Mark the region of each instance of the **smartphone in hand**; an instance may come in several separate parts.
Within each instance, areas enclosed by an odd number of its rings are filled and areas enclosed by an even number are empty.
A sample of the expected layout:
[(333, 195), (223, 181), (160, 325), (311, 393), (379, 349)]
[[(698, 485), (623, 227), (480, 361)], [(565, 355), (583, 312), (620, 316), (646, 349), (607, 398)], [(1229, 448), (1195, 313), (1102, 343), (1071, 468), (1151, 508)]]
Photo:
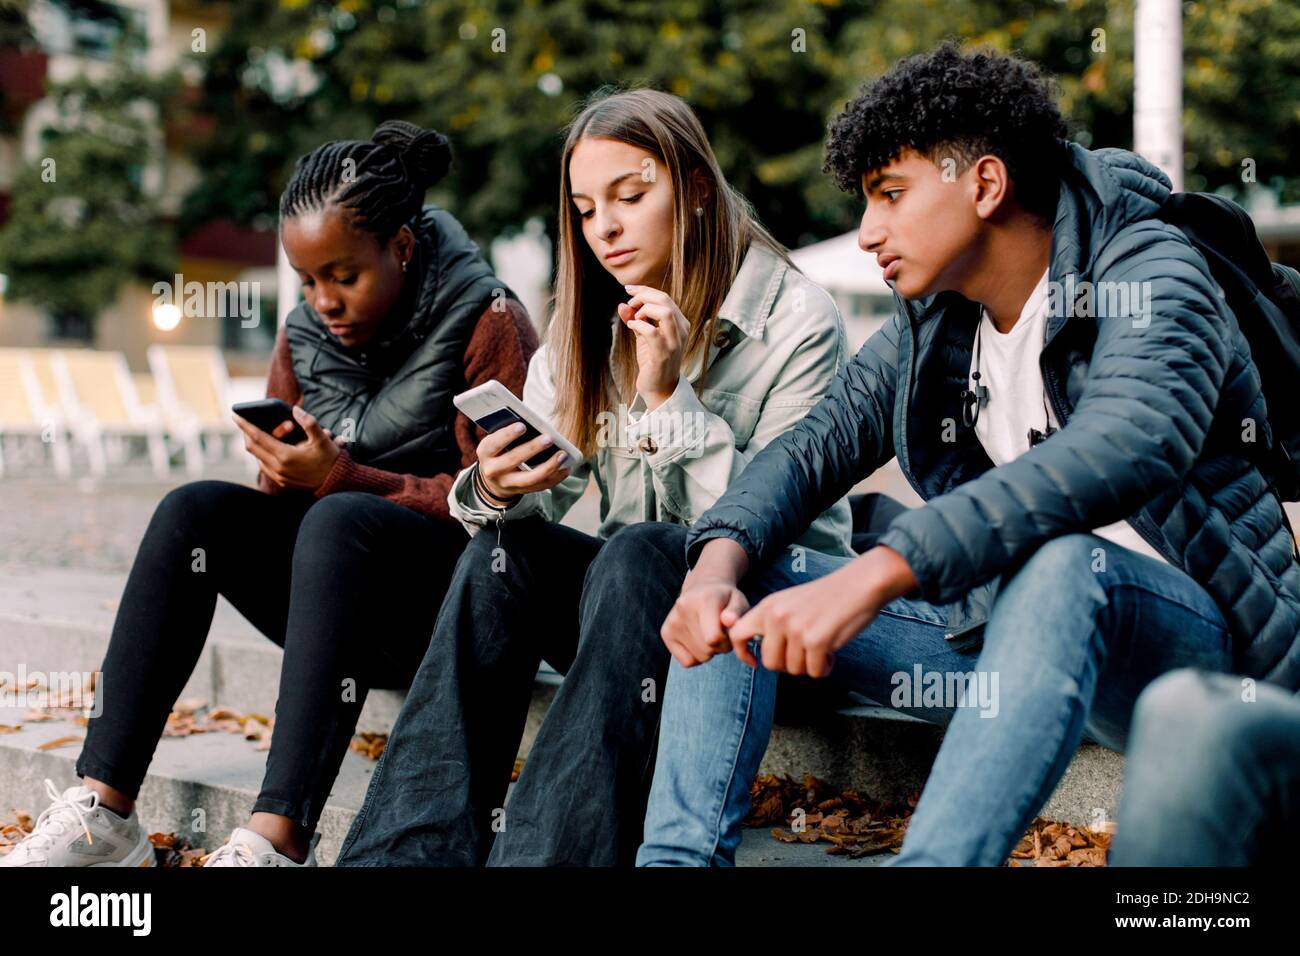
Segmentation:
[(525, 423), (525, 431), (507, 449), (528, 442), (542, 434), (551, 436), (553, 445), (520, 464), (520, 470), (530, 470), (543, 464), (559, 451), (565, 452), (571, 465), (583, 461), (583, 455), (563, 435), (542, 416), (527, 406), (498, 381), (492, 380), (453, 397), (456, 407), (487, 432), (491, 433), (517, 422)]
[(284, 421), (293, 421), (293, 428), (279, 440), (289, 444), (297, 444), (307, 439), (306, 433), (293, 417), (292, 407), (282, 400), (274, 397), (260, 400), (238, 403), (232, 406), (232, 411), (261, 430), (269, 434)]

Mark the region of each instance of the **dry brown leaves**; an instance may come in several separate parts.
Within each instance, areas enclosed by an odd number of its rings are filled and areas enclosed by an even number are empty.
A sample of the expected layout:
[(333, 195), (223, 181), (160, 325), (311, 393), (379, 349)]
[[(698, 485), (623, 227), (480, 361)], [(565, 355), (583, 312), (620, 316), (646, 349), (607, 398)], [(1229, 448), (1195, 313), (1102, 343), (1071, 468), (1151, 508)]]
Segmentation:
[[(177, 701), (169, 714), (162, 733), (162, 737), (185, 737), (200, 733), (225, 732), (241, 734), (248, 740), (255, 741), (255, 751), (269, 751), (275, 718), (256, 712), (242, 713), (230, 707), (209, 708), (207, 700), (200, 698), (185, 698)], [(93, 695), (83, 707), (71, 706), (71, 701), (55, 701), (52, 706), (27, 711), (21, 719), (27, 723), (66, 720), (83, 727), (88, 723), (87, 715), (93, 707)], [(359, 732), (352, 739), (349, 748), (375, 762), (382, 755), (388, 739), (388, 733)], [(79, 736), (66, 736), (41, 744), (38, 749), (47, 750), (81, 741)], [(22, 724), (0, 724), (0, 734), (21, 732)], [(29, 683), (29, 689), (39, 686), (34, 678)], [(517, 777), (520, 764), (516, 766), (512, 780)]]
[(255, 741), (255, 750), (269, 750), (275, 718), (254, 712), (244, 714), (227, 706), (208, 709), (207, 701), (199, 698), (177, 700), (168, 716), (162, 737), (181, 737), (210, 732), (225, 732), (241, 734), (246, 740)]
[(855, 790), (840, 790), (811, 775), (805, 775), (801, 784), (789, 777), (768, 774), (759, 776), (751, 786), (751, 811), (743, 825), (751, 827), (766, 826), (777, 822), (791, 828), (772, 827), (772, 836), (781, 843), (829, 843), (826, 853), (856, 858), (886, 852), (897, 853), (906, 830), (907, 820), (916, 801), (915, 794), (904, 804), (872, 801)]
[(158, 865), (164, 867), (201, 867), (208, 854), (204, 848), (196, 848), (179, 839), (175, 833), (164, 834), (156, 832), (149, 835), (150, 841), (154, 848)]
[(32, 831), (34, 824), (33, 818), (27, 813), (22, 811), (16, 811), (14, 821), (0, 821), (0, 856), (6, 855)]
[(353, 737), (349, 748), (373, 761), (377, 761), (384, 751), (388, 740), (388, 733), (360, 732)]
[[(829, 843), (826, 853), (856, 858), (887, 852), (898, 853), (909, 821), (920, 795), (913, 792), (903, 804), (870, 800), (855, 790), (840, 790), (809, 774), (800, 783), (787, 776), (760, 775), (751, 786), (751, 810), (743, 825), (750, 827), (775, 825), (771, 831), (773, 838), (782, 843)], [(1098, 831), (1037, 817), (1011, 855), (1009, 866), (1106, 866), (1106, 854), (1113, 836), (1113, 823)]]
[[(11, 725), (0, 725), (0, 733), (16, 733), (22, 730), (23, 723), (34, 723), (62, 720), (69, 721), (79, 726), (85, 726), (93, 709), (97, 675), (91, 671), (85, 692), (79, 693), (74, 688), (60, 687), (57, 697), (48, 701), (46, 706), (27, 710), (22, 717), (22, 723)], [(50, 693), (48, 683), (34, 676), (26, 682), (25, 691), (42, 691), (48, 697)], [(18, 692), (17, 684), (6, 681), (0, 687), (11, 693)], [(60, 745), (50, 741), (42, 750)]]
[(1039, 817), (1030, 826), (1026, 834), (1011, 854), (1010, 866), (1077, 867), (1101, 867), (1107, 865), (1107, 854), (1114, 832), (1114, 824), (1108, 822), (1102, 829), (1078, 828), (1072, 825)]

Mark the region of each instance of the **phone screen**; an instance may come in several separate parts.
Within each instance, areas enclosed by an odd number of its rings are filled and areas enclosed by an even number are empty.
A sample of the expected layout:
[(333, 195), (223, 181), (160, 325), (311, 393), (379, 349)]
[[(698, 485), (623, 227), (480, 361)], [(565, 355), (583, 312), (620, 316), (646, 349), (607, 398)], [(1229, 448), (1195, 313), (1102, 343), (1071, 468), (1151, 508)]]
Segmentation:
[(279, 399), (263, 399), (234, 405), (231, 410), (261, 430), (269, 434), (284, 421), (293, 421), (293, 428), (279, 439), (285, 443), (296, 444), (306, 440), (307, 436), (304, 430), (293, 418), (291, 406)]
[[(509, 408), (501, 408), (476, 420), (476, 423), (486, 431), (491, 433), (517, 422), (524, 422), (525, 432), (508, 445), (509, 449), (532, 440), (541, 434), (537, 429)], [(526, 461), (530, 468), (538, 467), (546, 462), (557, 450), (553, 447), (549, 447)]]

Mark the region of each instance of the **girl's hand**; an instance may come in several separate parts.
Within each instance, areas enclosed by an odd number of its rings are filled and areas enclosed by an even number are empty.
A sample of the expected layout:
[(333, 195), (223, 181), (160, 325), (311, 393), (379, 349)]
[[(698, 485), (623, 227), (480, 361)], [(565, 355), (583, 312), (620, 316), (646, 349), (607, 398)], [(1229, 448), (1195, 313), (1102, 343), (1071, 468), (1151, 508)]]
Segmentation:
[(681, 372), (683, 345), (689, 333), (689, 324), (671, 298), (665, 292), (641, 285), (626, 285), (625, 289), (632, 295), (629, 301), (618, 305), (619, 318), (636, 334), (636, 353), (638, 365), (636, 387), (650, 411), (668, 399), (677, 387)]
[(316, 419), (299, 406), (293, 406), (294, 417), (307, 434), (307, 439), (294, 446), (278, 440), (292, 428), (291, 422), (284, 422), (268, 434), (237, 415), (232, 416), (235, 423), (245, 435), (245, 447), (258, 461), (262, 471), (270, 481), (282, 488), (300, 488), (315, 491), (323, 483), (341, 452), (341, 444), (333, 438), (329, 430), (321, 428)]
[(567, 462), (565, 452), (557, 452), (541, 465), (526, 471), (519, 469), (519, 465), (552, 445), (551, 438), (542, 435), (507, 451), (507, 446), (527, 430), (523, 423), (517, 422), (488, 434), (476, 448), (480, 477), (490, 493), (504, 502), (526, 493), (549, 489), (567, 478), (574, 463)]

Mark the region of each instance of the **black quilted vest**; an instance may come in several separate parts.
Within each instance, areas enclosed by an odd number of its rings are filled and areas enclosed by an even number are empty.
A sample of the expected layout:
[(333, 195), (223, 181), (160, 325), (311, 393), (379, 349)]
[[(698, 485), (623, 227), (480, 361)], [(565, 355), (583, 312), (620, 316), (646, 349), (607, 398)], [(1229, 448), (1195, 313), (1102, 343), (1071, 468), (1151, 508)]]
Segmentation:
[(348, 451), (356, 461), (387, 470), (424, 477), (457, 471), (462, 463), (454, 432), (455, 409), (451, 397), (465, 389), (463, 357), (480, 315), (498, 298), (516, 297), (494, 273), (460, 223), (446, 211), (428, 204), (411, 224), (418, 240), (409, 268), (423, 280), (406, 294), (369, 342), (348, 348), (327, 332), (319, 316), (303, 301), (287, 317), (286, 328), (293, 369), (303, 394), (302, 405), (336, 436), (351, 437)]

